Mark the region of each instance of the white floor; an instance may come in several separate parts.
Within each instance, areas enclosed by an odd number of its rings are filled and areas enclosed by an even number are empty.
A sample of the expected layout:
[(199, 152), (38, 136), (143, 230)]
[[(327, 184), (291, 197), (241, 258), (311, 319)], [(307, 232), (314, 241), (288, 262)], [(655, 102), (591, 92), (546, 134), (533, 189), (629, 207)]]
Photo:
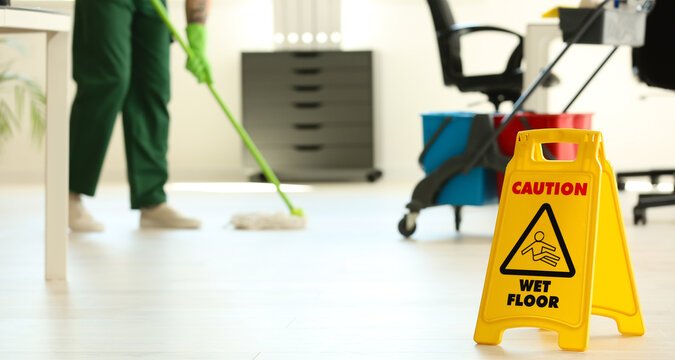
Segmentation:
[[(171, 192), (171, 202), (184, 211), (202, 217), (205, 226), (200, 231), (142, 231), (137, 228), (138, 214), (129, 211), (125, 187), (104, 185), (96, 199), (87, 203), (93, 212), (107, 224), (106, 233), (70, 236), (69, 282), (43, 282), (43, 193), (41, 187), (1, 185), (0, 194), (0, 359), (225, 359), (232, 360), (331, 359), (400, 359), (421, 360), (491, 358), (536, 358), (669, 359), (675, 357), (675, 208), (649, 210), (647, 227), (633, 227), (627, 215), (628, 233), (647, 330), (645, 337), (620, 337), (612, 320), (593, 316), (589, 351), (580, 354), (558, 350), (556, 333), (531, 329), (507, 330), (501, 346), (477, 346), (472, 339), (496, 213), (496, 207), (467, 208), (461, 234), (455, 232), (449, 206), (423, 211), (414, 241), (403, 240), (396, 229), (413, 184), (319, 185), (311, 192), (291, 195), (311, 217), (308, 230), (297, 232), (242, 232), (226, 227), (229, 216), (238, 211), (284, 210), (278, 198), (270, 194), (227, 194)], [(635, 200), (633, 194), (623, 200), (626, 210)]]

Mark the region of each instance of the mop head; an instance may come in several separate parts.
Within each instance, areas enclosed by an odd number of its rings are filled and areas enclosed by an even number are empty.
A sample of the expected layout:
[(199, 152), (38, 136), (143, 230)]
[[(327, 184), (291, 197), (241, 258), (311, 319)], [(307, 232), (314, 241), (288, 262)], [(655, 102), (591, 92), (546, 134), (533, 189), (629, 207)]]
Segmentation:
[(305, 229), (307, 221), (305, 216), (301, 214), (291, 214), (283, 212), (272, 213), (260, 212), (253, 213), (235, 214), (229, 222), (234, 225), (236, 229), (243, 230), (294, 230)]

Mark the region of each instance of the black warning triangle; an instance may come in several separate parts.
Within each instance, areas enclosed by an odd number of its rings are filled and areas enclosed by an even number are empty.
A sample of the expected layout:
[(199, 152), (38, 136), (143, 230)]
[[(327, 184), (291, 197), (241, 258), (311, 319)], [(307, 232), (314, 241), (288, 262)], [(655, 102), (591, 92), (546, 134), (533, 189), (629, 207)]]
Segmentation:
[[(507, 275), (521, 275), (536, 276), (559, 277), (564, 277), (569, 278), (575, 276), (575, 269), (570, 257), (569, 253), (554, 215), (550, 204), (544, 203), (540, 208), (526, 229), (517, 242), (500, 267), (500, 273)], [(556, 271), (535, 270), (529, 269), (507, 269), (509, 264), (538, 221), (545, 211), (550, 221), (569, 271), (556, 272)]]

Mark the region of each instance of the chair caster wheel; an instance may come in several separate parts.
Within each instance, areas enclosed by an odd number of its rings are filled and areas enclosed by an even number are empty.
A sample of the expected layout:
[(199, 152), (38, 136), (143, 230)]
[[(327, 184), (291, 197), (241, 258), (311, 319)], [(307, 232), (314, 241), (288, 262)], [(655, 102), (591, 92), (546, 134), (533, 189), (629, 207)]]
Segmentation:
[(634, 208), (634, 216), (633, 221), (634, 219), (634, 225), (641, 225), (639, 224), (646, 225), (647, 218), (646, 217), (646, 209), (638, 208)]
[(262, 173), (257, 173), (250, 176), (249, 177), (249, 181), (252, 182), (260, 182), (267, 183), (268, 181), (267, 177)]
[(366, 178), (368, 182), (375, 182), (381, 178), (383, 174), (382, 171), (376, 169), (367, 173)]

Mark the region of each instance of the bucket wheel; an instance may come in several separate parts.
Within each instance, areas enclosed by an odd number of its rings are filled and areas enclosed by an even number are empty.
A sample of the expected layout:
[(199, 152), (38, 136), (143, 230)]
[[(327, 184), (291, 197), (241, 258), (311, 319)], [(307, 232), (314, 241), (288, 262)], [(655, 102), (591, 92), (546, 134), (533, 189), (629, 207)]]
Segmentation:
[(419, 213), (410, 213), (403, 216), (403, 218), (399, 221), (398, 226), (398, 230), (400, 234), (407, 238), (409, 238), (416, 230), (416, 219)]

